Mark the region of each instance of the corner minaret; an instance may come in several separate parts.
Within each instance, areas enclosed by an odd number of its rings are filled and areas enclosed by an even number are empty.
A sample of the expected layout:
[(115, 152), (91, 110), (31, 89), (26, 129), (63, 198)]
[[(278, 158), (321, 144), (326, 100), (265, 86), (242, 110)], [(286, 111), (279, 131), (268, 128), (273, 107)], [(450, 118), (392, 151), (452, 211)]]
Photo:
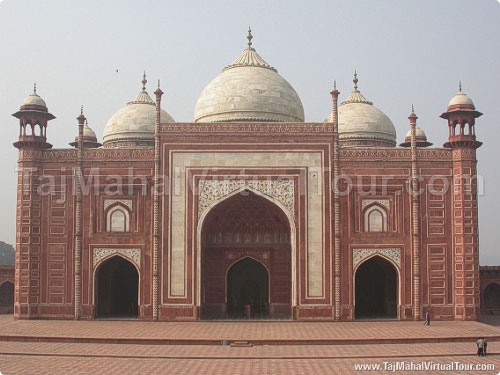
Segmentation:
[(447, 110), (440, 117), (448, 120), (449, 137), (444, 147), (452, 149), (453, 167), (453, 184), (452, 188), (453, 206), (453, 227), (454, 285), (455, 319), (460, 320), (479, 320), (480, 303), (479, 298), (479, 247), (478, 224), (476, 150), (482, 143), (476, 140), (475, 119), (481, 116), (481, 112), (476, 111), (473, 101), (463, 93), (460, 83), (459, 91), (449, 102)]
[(45, 101), (36, 93), (36, 83), (33, 93), (25, 99), (20, 108), (13, 116), (19, 119), (19, 139), (13, 145), (19, 149), (18, 166), (18, 179), (16, 225), (15, 280), (14, 313), (14, 319), (26, 319), (39, 317), (41, 313), (41, 278), (40, 274), (41, 264), (41, 250), (42, 236), (41, 219), (43, 215), (41, 202), (42, 198), (38, 189), (43, 172), (42, 163), (42, 154), (44, 149), (49, 149), (53, 146), (47, 142), (46, 134), (47, 122), (55, 118), (48, 110)]
[(20, 128), (19, 137), (18, 141), (14, 143), (14, 146), (19, 149), (27, 148), (34, 149), (47, 149), (53, 146), (47, 142), (46, 134), (47, 122), (55, 118), (48, 110), (46, 103), (37, 93), (35, 83), (33, 93), (28, 96), (21, 105), (20, 110), (12, 115), (20, 120), (19, 124)]

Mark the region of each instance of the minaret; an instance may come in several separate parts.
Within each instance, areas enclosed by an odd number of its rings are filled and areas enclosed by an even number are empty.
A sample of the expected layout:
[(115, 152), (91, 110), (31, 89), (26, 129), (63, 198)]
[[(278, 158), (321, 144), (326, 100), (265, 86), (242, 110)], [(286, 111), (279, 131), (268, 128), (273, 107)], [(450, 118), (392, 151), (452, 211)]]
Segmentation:
[(460, 320), (479, 320), (480, 301), (479, 280), (479, 247), (478, 224), (476, 150), (482, 143), (476, 140), (475, 119), (483, 114), (476, 110), (472, 100), (462, 92), (461, 84), (459, 84), (459, 91), (451, 100), (448, 105), (447, 111), (440, 116), (448, 121), (449, 137), (444, 147), (452, 149), (453, 165), (453, 212), (452, 218), (453, 238), (454, 274), (454, 285), (455, 319)]
[(15, 283), (14, 318), (23, 319), (36, 317), (40, 315), (41, 282), (40, 278), (41, 238), (41, 219), (43, 215), (40, 194), (38, 188), (42, 174), (42, 167), (43, 150), (53, 147), (47, 141), (46, 134), (47, 122), (55, 118), (48, 110), (45, 101), (37, 94), (35, 85), (34, 92), (25, 99), (20, 108), (13, 116), (19, 119), (19, 139), (13, 145), (19, 149), (18, 166), (18, 180), (16, 226)]
[(154, 94), (156, 97), (156, 110), (155, 133), (154, 159), (155, 163), (154, 172), (153, 210), (153, 294), (152, 298), (153, 312), (153, 320), (158, 320), (159, 316), (159, 265), (158, 267), (159, 259), (160, 227), (159, 216), (160, 218), (160, 210), (159, 206), (160, 200), (160, 193), (159, 189), (160, 181), (160, 135), (161, 99), (163, 92), (160, 88), (160, 81), (158, 81), (158, 87)]
[(83, 106), (82, 106), (80, 115), (77, 117), (78, 123), (77, 159), (76, 176), (75, 184), (76, 188), (75, 223), (74, 262), (74, 319), (76, 320), (80, 319), (81, 293), (81, 262), (82, 246), (83, 218), (82, 201), (83, 195), (82, 191), (83, 179), (83, 138), (84, 126), (86, 122), (86, 118), (83, 114)]
[(339, 178), (340, 173), (339, 162), (340, 152), (338, 126), (338, 100), (339, 92), (336, 87), (336, 83), (334, 80), (334, 88), (331, 92), (332, 100), (332, 111), (333, 133), (333, 145), (332, 156), (334, 189), (333, 200), (334, 237), (334, 319), (339, 321), (341, 312), (340, 310), (341, 304), (341, 278), (340, 263), (341, 259), (340, 252), (340, 215)]
[(414, 320), (420, 320), (420, 274), (421, 276), (420, 267), (420, 211), (419, 188), (419, 180), (417, 160), (416, 120), (419, 119), (414, 112), (413, 104), (412, 106), (412, 111), (408, 118), (410, 122), (410, 134), (411, 156), (411, 192), (410, 190), (412, 219), (411, 231), (412, 235), (413, 283), (412, 293), (413, 297), (413, 314)]

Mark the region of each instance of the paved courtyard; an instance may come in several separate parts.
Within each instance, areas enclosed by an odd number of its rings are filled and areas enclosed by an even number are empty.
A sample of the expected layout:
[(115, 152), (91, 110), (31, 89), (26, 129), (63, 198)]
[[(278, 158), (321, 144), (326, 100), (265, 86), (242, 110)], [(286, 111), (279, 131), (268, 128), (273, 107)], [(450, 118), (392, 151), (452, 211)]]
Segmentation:
[[(16, 321), (9, 316), (0, 316), (0, 370), (4, 375), (19, 374), (254, 374), (464, 374), (497, 374), (500, 370), (500, 326), (476, 322), (433, 322), (429, 328), (420, 322), (299, 323), (291, 322), (227, 322), (161, 323), (126, 321)], [(234, 340), (265, 340), (272, 344), (249, 347), (234, 347), (210, 344), (219, 339)], [(396, 364), (410, 366), (425, 363), (429, 366), (447, 365), (455, 366), (453, 371), (437, 370), (391, 371)], [(479, 336), (490, 336), (487, 358), (475, 357), (475, 339)], [(385, 340), (392, 343), (372, 344), (351, 344), (352, 340)], [(301, 340), (309, 340), (313, 343), (327, 343), (333, 339), (339, 340), (337, 345), (305, 345)], [(169, 339), (170, 345), (151, 344), (146, 341), (150, 339)], [(355, 368), (363, 365), (382, 367), (370, 371)], [(176, 340), (185, 340), (185, 344), (179, 345)], [(487, 370), (476, 366), (490, 366)]]

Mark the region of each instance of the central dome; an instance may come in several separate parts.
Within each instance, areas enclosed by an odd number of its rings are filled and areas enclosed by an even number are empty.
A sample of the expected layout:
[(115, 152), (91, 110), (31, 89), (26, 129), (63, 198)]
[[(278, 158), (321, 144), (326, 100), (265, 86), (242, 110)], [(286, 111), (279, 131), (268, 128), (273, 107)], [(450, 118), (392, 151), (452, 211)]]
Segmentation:
[(258, 121), (283, 122), (304, 122), (304, 111), (300, 99), (292, 86), (252, 48), (252, 34), (249, 28), (248, 41), (248, 46), (238, 58), (207, 85), (199, 97), (195, 107), (194, 122)]

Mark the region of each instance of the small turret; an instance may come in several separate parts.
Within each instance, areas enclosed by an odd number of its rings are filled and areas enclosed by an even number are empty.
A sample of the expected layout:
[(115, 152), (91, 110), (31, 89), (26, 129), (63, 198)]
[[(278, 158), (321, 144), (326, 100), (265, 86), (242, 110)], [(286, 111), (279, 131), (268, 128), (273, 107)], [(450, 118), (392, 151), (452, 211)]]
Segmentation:
[(448, 141), (444, 145), (445, 148), (468, 147), (477, 148), (481, 146), (483, 143), (476, 140), (475, 127), (475, 119), (481, 116), (481, 112), (476, 111), (473, 101), (464, 93), (462, 91), (461, 83), (459, 83), (459, 91), (450, 101), (448, 105), (447, 111), (443, 113), (440, 117), (448, 120), (449, 134)]
[(19, 125), (20, 127), (19, 140), (13, 144), (18, 149), (24, 148), (47, 149), (53, 146), (47, 142), (46, 134), (47, 122), (55, 118), (48, 110), (46, 103), (37, 93), (35, 83), (33, 93), (26, 98), (22, 104), (19, 111), (12, 115), (20, 120)]

